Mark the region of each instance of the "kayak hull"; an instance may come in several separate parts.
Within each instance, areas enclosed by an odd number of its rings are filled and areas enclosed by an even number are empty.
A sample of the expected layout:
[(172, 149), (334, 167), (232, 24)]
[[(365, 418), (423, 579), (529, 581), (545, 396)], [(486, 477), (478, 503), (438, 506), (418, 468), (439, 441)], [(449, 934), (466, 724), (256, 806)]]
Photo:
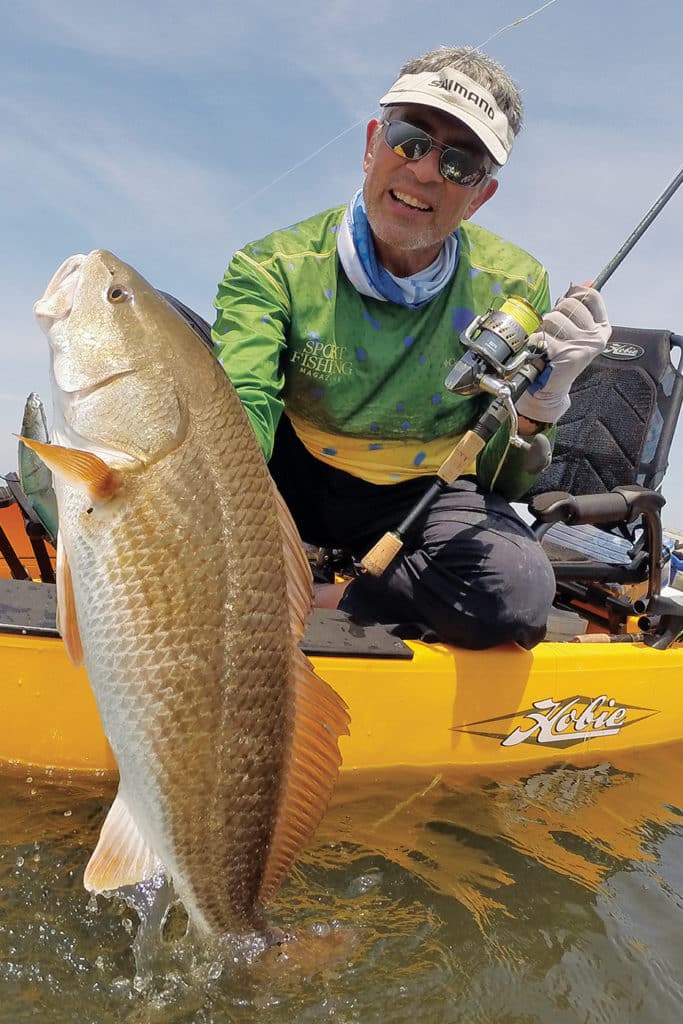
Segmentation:
[[(683, 736), (683, 644), (659, 652), (641, 644), (542, 643), (530, 653), (511, 645), (482, 653), (411, 641), (412, 659), (324, 656), (311, 657), (316, 669), (350, 705), (351, 733), (340, 741), (345, 771), (382, 770), (396, 766), (451, 766), (502, 770), (548, 763), (602, 759), (621, 752), (680, 740)], [(55, 637), (1, 634), (0, 639), (0, 763), (7, 768), (115, 776), (116, 764), (102, 729), (85, 670), (72, 667), (61, 641)]]

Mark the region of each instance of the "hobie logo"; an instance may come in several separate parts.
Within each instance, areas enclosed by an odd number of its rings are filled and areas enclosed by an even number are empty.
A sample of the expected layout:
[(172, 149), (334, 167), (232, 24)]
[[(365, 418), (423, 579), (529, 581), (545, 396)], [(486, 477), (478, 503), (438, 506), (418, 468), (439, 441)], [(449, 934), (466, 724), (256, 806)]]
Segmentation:
[(624, 361), (634, 360), (639, 358), (644, 354), (644, 350), (641, 346), (634, 344), (623, 343), (615, 341), (609, 341), (603, 353), (605, 357), (615, 360)]
[(524, 717), (532, 721), (532, 725), (527, 728), (517, 728), (502, 741), (502, 746), (514, 746), (534, 738), (539, 744), (563, 743), (569, 740), (589, 739), (598, 736), (604, 737), (617, 735), (626, 721), (628, 708), (616, 704), (615, 700), (604, 695), (592, 699), (588, 704), (584, 698), (576, 696), (564, 702), (546, 699), (535, 702)]
[(516, 746), (521, 744), (540, 745), (561, 749), (585, 743), (590, 740), (615, 737), (624, 729), (632, 727), (659, 713), (657, 709), (622, 703), (606, 695), (594, 696), (575, 694), (561, 699), (545, 698), (535, 701), (529, 706), (476, 721), (454, 724), (453, 731), (493, 740), (506, 747)]

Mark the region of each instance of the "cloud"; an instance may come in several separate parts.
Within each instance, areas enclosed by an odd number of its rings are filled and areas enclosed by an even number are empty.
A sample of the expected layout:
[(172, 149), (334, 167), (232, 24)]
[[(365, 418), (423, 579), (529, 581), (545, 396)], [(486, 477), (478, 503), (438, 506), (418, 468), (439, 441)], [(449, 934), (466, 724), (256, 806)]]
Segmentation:
[(0, 101), (4, 129), (0, 153), (0, 173), (8, 185), (20, 180), (25, 203), (58, 211), (61, 220), (70, 219), (86, 238), (124, 236), (135, 245), (141, 237), (153, 235), (161, 241), (171, 234), (178, 245), (193, 245), (201, 260), (201, 247), (195, 244), (212, 230), (217, 218), (226, 218), (231, 194), (230, 172), (216, 169), (196, 158), (147, 142), (116, 114), (97, 120), (87, 108), (66, 111), (59, 103), (16, 98)]
[[(21, 6), (7, 12), (18, 31), (30, 23), (33, 38), (49, 41), (53, 47), (72, 48), (89, 54), (165, 65), (177, 60), (192, 61), (217, 53), (224, 47), (226, 39), (237, 42), (247, 23), (249, 13), (240, 11), (234, 3), (224, 9), (202, 0), (189, 4), (176, 0), (165, 0), (164, 5), (148, 5), (129, 0), (118, 0), (117, 5), (104, 8), (87, 0), (72, 0), (67, 4), (55, 4), (49, 0), (25, 0)], [(259, 7), (252, 1), (249, 12)]]

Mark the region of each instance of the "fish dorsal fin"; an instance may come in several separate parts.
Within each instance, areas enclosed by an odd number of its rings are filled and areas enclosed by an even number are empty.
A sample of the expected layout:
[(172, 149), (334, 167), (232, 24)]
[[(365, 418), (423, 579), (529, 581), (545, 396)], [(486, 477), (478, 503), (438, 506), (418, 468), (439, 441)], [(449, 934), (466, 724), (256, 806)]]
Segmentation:
[(84, 658), (73, 591), (73, 583), (68, 558), (61, 535), (58, 533), (56, 578), (57, 590), (57, 628), (63, 640), (69, 658), (75, 667), (82, 667)]
[(94, 500), (106, 500), (114, 496), (118, 489), (121, 479), (121, 473), (109, 466), (103, 459), (91, 452), (37, 441), (22, 436), (18, 439), (37, 454), (54, 474), (68, 481), (72, 486), (82, 489)]
[(150, 878), (162, 868), (161, 863), (142, 837), (130, 813), (124, 797), (119, 792), (104, 822), (97, 845), (85, 870), (84, 883), (87, 890), (94, 892), (108, 892), (127, 885), (132, 885)]
[(273, 483), (282, 540), (287, 590), (290, 613), (290, 623), (294, 640), (298, 643), (303, 636), (307, 619), (312, 607), (313, 595), (313, 583), (311, 569), (305, 554), (298, 529), (287, 506), (277, 488)]
[(331, 687), (316, 674), (311, 663), (298, 647), (312, 603), (312, 575), (297, 528), (281, 495), (275, 488), (282, 538), (292, 640), (294, 708), (292, 718), (292, 740), (283, 776), (285, 780), (279, 803), (268, 856), (259, 892), (259, 900), (264, 905), (277, 889), (301, 848), (310, 840), (325, 812), (337, 778), (341, 760), (338, 744), (339, 735), (349, 732), (349, 717), (346, 704)]
[(311, 839), (327, 808), (338, 774), (342, 759), (338, 744), (339, 736), (349, 732), (349, 716), (346, 704), (332, 688), (315, 673), (312, 665), (297, 646), (293, 654), (295, 662), (295, 703), (293, 719), (293, 735), (289, 755), (289, 762), (284, 771), (285, 785), (280, 799), (267, 862), (259, 892), (259, 900), (264, 905), (277, 889), (302, 847)]

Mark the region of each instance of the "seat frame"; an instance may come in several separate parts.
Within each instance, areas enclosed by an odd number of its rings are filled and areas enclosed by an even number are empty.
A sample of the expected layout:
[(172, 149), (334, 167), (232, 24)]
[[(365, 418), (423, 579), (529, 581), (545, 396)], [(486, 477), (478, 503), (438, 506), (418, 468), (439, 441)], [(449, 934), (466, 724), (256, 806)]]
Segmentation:
[[(664, 546), (661, 513), (665, 500), (660, 488), (683, 398), (681, 371), (683, 360), (683, 337), (669, 334), (670, 348), (679, 350), (679, 363), (672, 365), (678, 379), (668, 421), (663, 424), (652, 477), (645, 482), (655, 486), (645, 486), (633, 480), (607, 491), (579, 495), (563, 491), (535, 493), (528, 504), (534, 535), (542, 542), (555, 523), (577, 528), (589, 524), (629, 540), (631, 545), (625, 565), (591, 559), (552, 561), (557, 587), (555, 606), (563, 610), (571, 610), (603, 629), (614, 640), (624, 638), (635, 619), (638, 629), (637, 638), (657, 649), (665, 649), (683, 633), (683, 602), (661, 595), (663, 570), (671, 554)], [(628, 590), (636, 589), (638, 584), (646, 584), (645, 592), (631, 598)]]

